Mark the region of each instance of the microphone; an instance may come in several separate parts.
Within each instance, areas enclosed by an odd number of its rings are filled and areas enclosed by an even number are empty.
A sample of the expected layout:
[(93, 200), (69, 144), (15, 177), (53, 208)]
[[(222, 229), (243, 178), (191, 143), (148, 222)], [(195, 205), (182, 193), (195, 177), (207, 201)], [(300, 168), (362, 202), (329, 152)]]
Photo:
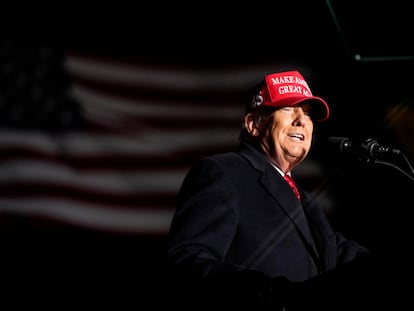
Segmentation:
[(352, 141), (349, 138), (345, 137), (341, 137), (331, 136), (333, 137), (328, 137), (328, 145), (332, 146), (339, 149), (340, 152), (346, 152), (350, 151), (352, 145)]
[[(363, 155), (370, 157), (376, 157), (386, 155), (400, 155), (401, 153), (400, 149), (391, 148), (387, 146), (381, 145), (375, 140), (371, 138), (367, 138), (356, 148), (362, 151)], [(332, 136), (334, 137), (328, 137), (328, 144), (335, 147), (339, 149), (340, 152), (349, 152), (355, 149), (353, 146), (356, 144), (349, 138), (345, 137), (338, 137)]]

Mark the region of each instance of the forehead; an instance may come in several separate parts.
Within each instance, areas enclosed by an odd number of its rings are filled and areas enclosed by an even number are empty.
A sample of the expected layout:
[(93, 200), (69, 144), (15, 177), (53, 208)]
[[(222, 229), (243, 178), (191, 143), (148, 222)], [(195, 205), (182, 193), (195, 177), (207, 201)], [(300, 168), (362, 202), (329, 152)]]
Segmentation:
[(314, 111), (313, 112), (314, 107), (315, 106), (308, 102), (301, 102), (297, 104), (292, 106), (286, 106), (277, 108), (273, 113), (274, 116), (279, 115), (279, 112), (285, 108), (292, 109), (292, 111), (298, 108), (300, 108), (305, 114), (310, 116), (313, 121), (313, 117)]
[(289, 107), (293, 108), (297, 107), (301, 108), (306, 111), (311, 111), (313, 109), (313, 105), (310, 104), (312, 103), (306, 102), (301, 102), (291, 106), (284, 106), (278, 107), (275, 111), (279, 110), (283, 108), (289, 108)]

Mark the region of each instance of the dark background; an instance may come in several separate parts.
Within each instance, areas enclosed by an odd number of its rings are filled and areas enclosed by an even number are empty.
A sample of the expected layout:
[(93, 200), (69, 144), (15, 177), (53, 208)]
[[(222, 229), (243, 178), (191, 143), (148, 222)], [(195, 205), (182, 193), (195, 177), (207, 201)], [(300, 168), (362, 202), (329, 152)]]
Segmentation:
[[(350, 237), (380, 251), (391, 263), (380, 268), (387, 270), (395, 266), (394, 257), (404, 256), (410, 249), (411, 234), (408, 221), (412, 200), (413, 180), (391, 166), (365, 163), (354, 153), (341, 153), (325, 145), (322, 137), (333, 136), (349, 137), (357, 144), (366, 138), (374, 138), (384, 145), (400, 149), (412, 163), (414, 155), (413, 142), (413, 75), (414, 53), (412, 43), (414, 24), (408, 4), (402, 1), (379, 3), (375, 1), (285, 1), (280, 2), (216, 5), (206, 2), (196, 4), (158, 3), (119, 8), (100, 6), (94, 7), (66, 6), (50, 11), (35, 11), (14, 15), (10, 22), (4, 22), (4, 38), (18, 38), (30, 43), (51, 42), (61, 49), (75, 49), (92, 52), (97, 51), (161, 64), (173, 62), (180, 66), (207, 69), (213, 66), (252, 66), (272, 61), (288, 64), (299, 64), (312, 72), (311, 86), (314, 93), (326, 99), (331, 106), (331, 118), (317, 128), (322, 138), (316, 141), (319, 147), (310, 156), (322, 162), (330, 173), (325, 179), (326, 185), (340, 204), (332, 217), (333, 223)], [(32, 227), (30, 221), (14, 216), (4, 215), (1, 220), (3, 236), (1, 240), (8, 265), (2, 265), (13, 286), (8, 286), (12, 293), (21, 288), (35, 294), (41, 305), (51, 294), (73, 302), (85, 296), (91, 304), (113, 302), (122, 306), (128, 303), (139, 307), (144, 302), (157, 304), (165, 302), (169, 292), (166, 265), (166, 236), (135, 236), (114, 234), (54, 224)], [(4, 113), (1, 117), (4, 127), (16, 127)], [(400, 159), (387, 159), (408, 171), (406, 163)], [(394, 120), (389, 119), (392, 109), (405, 112)], [(49, 292), (37, 291), (42, 282), (47, 284)]]

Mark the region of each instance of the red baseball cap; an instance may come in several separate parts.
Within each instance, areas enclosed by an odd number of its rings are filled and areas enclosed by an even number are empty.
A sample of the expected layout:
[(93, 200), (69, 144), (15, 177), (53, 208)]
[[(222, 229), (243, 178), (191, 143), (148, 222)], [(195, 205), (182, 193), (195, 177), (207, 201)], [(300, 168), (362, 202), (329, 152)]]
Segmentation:
[(297, 71), (287, 71), (266, 75), (264, 78), (264, 82), (261, 87), (259, 94), (256, 94), (253, 99), (251, 108), (255, 108), (260, 106), (277, 107), (282, 107), (293, 106), (299, 103), (305, 102), (312, 104), (312, 119), (316, 121), (324, 121), (328, 119), (330, 112), (329, 107), (325, 101), (319, 97), (313, 96), (311, 90), (301, 74)]

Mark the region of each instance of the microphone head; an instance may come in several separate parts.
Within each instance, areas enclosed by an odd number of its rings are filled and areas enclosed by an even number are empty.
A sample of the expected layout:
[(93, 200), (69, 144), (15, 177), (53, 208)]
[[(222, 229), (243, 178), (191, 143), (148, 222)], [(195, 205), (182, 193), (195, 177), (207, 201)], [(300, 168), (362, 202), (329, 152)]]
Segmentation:
[(334, 146), (334, 147), (339, 149), (340, 152), (347, 152), (351, 149), (352, 145), (352, 141), (348, 138), (347, 137), (343, 137), (331, 136), (332, 137), (328, 137), (328, 145)]

